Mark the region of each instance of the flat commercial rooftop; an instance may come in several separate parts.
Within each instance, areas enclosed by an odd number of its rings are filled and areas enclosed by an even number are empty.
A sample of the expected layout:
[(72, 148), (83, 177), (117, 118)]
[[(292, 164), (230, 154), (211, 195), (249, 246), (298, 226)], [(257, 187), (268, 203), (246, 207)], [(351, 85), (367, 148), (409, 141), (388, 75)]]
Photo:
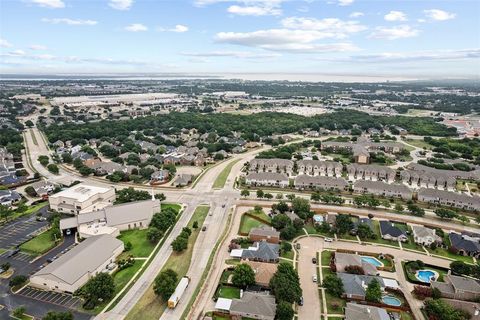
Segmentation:
[(111, 190), (112, 188), (94, 186), (85, 184), (79, 184), (67, 189), (62, 191), (58, 193), (51, 195), (50, 198), (58, 198), (62, 197), (75, 199), (80, 202), (85, 201), (96, 194), (102, 194), (107, 192)]

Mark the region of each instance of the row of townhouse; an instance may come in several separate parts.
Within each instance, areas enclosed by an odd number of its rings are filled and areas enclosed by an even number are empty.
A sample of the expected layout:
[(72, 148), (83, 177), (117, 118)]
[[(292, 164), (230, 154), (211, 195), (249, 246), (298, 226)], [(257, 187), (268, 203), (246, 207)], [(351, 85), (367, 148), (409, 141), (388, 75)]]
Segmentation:
[(16, 173), (14, 158), (13, 154), (9, 152), (6, 148), (0, 148), (0, 185), (14, 185), (23, 182), (25, 179), (25, 177), (17, 176)]
[(403, 183), (414, 188), (430, 188), (442, 190), (446, 190), (453, 191), (456, 186), (456, 178), (445, 173), (439, 172), (431, 172), (408, 170), (404, 170), (400, 172), (400, 177)]
[(413, 196), (413, 192), (408, 187), (404, 185), (391, 183), (391, 184), (378, 181), (356, 180), (353, 185), (353, 191), (356, 193), (366, 193), (373, 194), (379, 196), (400, 198), (406, 200), (411, 200)]
[(446, 206), (454, 207), (461, 209), (475, 211), (480, 210), (480, 196), (472, 196), (465, 194), (433, 189), (421, 188), (418, 192), (418, 200), (424, 202)]
[(348, 182), (342, 178), (338, 178), (319, 176), (300, 175), (295, 178), (294, 183), (295, 188), (300, 190), (311, 189), (333, 190), (337, 190), (342, 191), (348, 189)]
[(290, 160), (284, 159), (257, 159), (250, 160), (249, 167), (249, 171), (262, 172), (279, 173), (283, 173), (289, 175), (293, 175), (294, 162)]
[(395, 170), (385, 166), (377, 165), (370, 165), (349, 164), (347, 167), (348, 179), (353, 181), (357, 180), (385, 181), (390, 183), (395, 180), (396, 172)]
[(298, 160), (297, 163), (297, 168), (298, 174), (314, 176), (340, 177), (342, 177), (343, 167), (342, 163), (331, 161), (308, 160)]
[(406, 147), (402, 143), (394, 142), (373, 142), (361, 137), (355, 142), (346, 142), (328, 141), (322, 142), (321, 147), (322, 150), (329, 148), (331, 148), (335, 151), (342, 149), (345, 149), (353, 151), (356, 147), (360, 146), (364, 148), (369, 152), (375, 152), (380, 151), (392, 154), (402, 151)]

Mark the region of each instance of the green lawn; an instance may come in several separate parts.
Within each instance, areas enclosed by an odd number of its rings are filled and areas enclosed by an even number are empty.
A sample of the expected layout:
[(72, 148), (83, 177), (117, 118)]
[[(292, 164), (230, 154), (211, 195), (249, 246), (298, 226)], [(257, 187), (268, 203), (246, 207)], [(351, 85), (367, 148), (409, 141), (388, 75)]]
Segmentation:
[(232, 168), (239, 160), (240, 159), (236, 159), (238, 160), (232, 161), (223, 169), (214, 182), (213, 187), (215, 189), (219, 189), (223, 188), (229, 175)]
[(284, 258), (288, 259), (293, 260), (294, 256), (293, 248), (291, 251), (285, 252), (282, 251), (281, 253), (281, 257)]
[(265, 221), (271, 222), (271, 217), (268, 216), (263, 210), (259, 211), (252, 210), (248, 213), (260, 219), (261, 219)]
[(51, 229), (50, 229), (40, 234), (28, 241), (20, 245), (20, 249), (25, 252), (34, 255), (40, 255), (48, 251), (57, 245), (53, 239), (53, 234)]
[(178, 204), (172, 203), (162, 203), (161, 205), (161, 209), (164, 210), (168, 208), (173, 208), (177, 213), (177, 215), (180, 210), (181, 210), (182, 206)]
[(255, 219), (244, 214), (241, 219), (241, 221), (239, 233), (244, 234), (248, 234), (252, 228), (260, 227), (262, 226), (266, 226), (265, 224)]
[[(166, 262), (162, 270), (168, 269), (172, 269), (176, 271), (179, 279), (184, 276), (185, 276), (190, 266), (191, 259), (195, 242), (198, 236), (201, 231), (201, 227), (195, 229), (192, 228), (194, 221), (197, 221), (199, 226), (202, 226), (205, 219), (210, 209), (210, 206), (201, 205), (196, 208), (194, 213), (187, 226), (193, 230), (188, 241), (188, 248), (182, 252), (177, 253), (172, 251), (172, 253)], [(152, 284), (126, 317), (127, 320), (143, 320), (158, 319), (166, 308), (166, 302), (161, 300), (153, 291), (153, 284)]]
[(225, 286), (220, 286), (218, 293), (218, 297), (223, 298), (229, 299), (240, 298), (240, 289), (235, 287)]
[(148, 257), (153, 250), (155, 245), (150, 242), (147, 238), (147, 229), (136, 229), (132, 230), (122, 231), (118, 238), (124, 242), (125, 245), (128, 241), (132, 244), (132, 249), (126, 253), (135, 257)]
[(399, 247), (398, 242), (399, 241), (394, 241), (386, 240), (381, 237), (379, 221), (377, 220), (373, 220), (372, 223), (374, 231), (375, 235), (376, 233), (377, 238), (373, 240), (371, 239), (369, 239), (365, 242), (372, 242), (376, 243), (385, 244), (397, 247)]
[[(29, 206), (27, 210), (23, 212), (19, 212), (15, 211), (9, 216), (8, 217), (7, 221), (9, 221), (13, 220), (22, 216), (29, 215), (35, 213), (42, 208), (48, 205), (48, 201), (45, 201), (32, 206)], [(4, 222), (5, 219), (0, 219), (0, 222)]]
[[(327, 292), (325, 290), (325, 295), (327, 307), (327, 313), (332, 314), (342, 314), (344, 313), (343, 309), (346, 305), (346, 301), (344, 299), (336, 297), (331, 295)], [(336, 309), (335, 306), (339, 306)]]
[(437, 248), (434, 250), (433, 250), (428, 247), (426, 248), (430, 253), (457, 260), (473, 264), (473, 259), (472, 257), (459, 255), (449, 252), (447, 249), (441, 248)]
[(432, 149), (433, 147), (433, 146), (426, 142), (422, 139), (406, 139), (405, 142), (416, 147), (421, 148)]
[(321, 265), (324, 266), (329, 266), (331, 258), (332, 252), (327, 250), (325, 250), (321, 252)]

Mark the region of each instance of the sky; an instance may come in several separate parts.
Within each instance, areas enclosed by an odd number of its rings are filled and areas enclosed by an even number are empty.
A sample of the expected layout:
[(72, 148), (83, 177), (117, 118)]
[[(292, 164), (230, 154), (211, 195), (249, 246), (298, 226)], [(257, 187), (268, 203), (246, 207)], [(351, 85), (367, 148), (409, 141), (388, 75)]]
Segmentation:
[(443, 0), (317, 0), (105, 0), (0, 0), (0, 73), (59, 74), (94, 73), (184, 73), (205, 74), (220, 73), (243, 74), (313, 74), (418, 78), (480, 78), (480, 1)]

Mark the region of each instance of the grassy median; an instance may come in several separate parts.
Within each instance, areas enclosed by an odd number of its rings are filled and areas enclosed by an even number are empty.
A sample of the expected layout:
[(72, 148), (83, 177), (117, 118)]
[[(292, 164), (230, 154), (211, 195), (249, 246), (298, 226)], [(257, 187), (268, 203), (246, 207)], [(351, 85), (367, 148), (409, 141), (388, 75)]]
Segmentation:
[(229, 163), (221, 172), (217, 177), (215, 181), (214, 180), (213, 188), (215, 189), (219, 189), (223, 188), (229, 175), (232, 168), (239, 160), (239, 159)]

